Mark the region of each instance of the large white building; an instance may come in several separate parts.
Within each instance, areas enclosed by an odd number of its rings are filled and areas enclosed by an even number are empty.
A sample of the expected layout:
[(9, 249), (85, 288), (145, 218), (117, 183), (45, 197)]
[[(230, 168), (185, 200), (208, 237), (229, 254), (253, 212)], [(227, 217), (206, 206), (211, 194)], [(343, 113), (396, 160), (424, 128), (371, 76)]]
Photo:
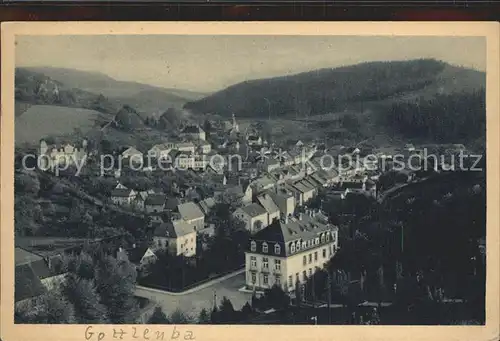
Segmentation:
[(70, 144), (60, 145), (53, 144), (49, 146), (46, 141), (42, 139), (39, 144), (38, 153), (40, 161), (40, 168), (44, 170), (54, 169), (56, 166), (63, 165), (72, 165), (85, 163), (88, 153), (88, 143), (86, 139), (83, 139), (80, 145), (74, 145)]
[(330, 223), (325, 215), (319, 211), (309, 210), (297, 217), (292, 217), (275, 222), (257, 233), (250, 238), (250, 244), (245, 256), (246, 286), (251, 289), (265, 289), (270, 288), (274, 285), (278, 285), (288, 292), (293, 291), (297, 283), (302, 284), (318, 269), (322, 268), (334, 255), (338, 247), (338, 228)]

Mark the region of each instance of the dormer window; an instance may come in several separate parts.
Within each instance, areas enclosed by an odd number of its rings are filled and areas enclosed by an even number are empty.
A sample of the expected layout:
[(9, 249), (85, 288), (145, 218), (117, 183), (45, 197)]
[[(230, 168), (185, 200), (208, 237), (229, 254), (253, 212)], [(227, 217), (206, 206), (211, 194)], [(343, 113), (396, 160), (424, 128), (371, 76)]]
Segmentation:
[(323, 234), (321, 234), (321, 243), (324, 243), (325, 239), (325, 235)]
[(307, 247), (307, 244), (304, 240), (302, 243), (302, 247), (303, 249)]
[(275, 244), (274, 249), (274, 253), (278, 255), (280, 254), (281, 250), (281, 248), (279, 244)]
[(295, 243), (291, 243), (290, 246), (290, 252), (293, 253), (295, 252), (296, 248), (295, 247)]
[(320, 242), (320, 238), (315, 238), (315, 245), (318, 245)]
[(268, 251), (268, 245), (265, 241), (262, 245), (262, 251), (263, 253), (267, 253)]
[(256, 243), (255, 241), (251, 241), (251, 251), (254, 252), (256, 251)]
[(330, 234), (328, 233), (326, 233), (326, 241), (329, 241), (330, 237)]
[(301, 249), (301, 246), (300, 241), (297, 241), (296, 246), (297, 251)]

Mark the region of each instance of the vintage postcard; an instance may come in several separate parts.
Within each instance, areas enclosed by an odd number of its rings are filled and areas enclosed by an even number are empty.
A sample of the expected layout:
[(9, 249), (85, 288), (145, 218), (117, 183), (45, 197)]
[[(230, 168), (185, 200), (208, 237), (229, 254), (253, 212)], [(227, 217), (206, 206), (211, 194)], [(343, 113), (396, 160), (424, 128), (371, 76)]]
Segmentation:
[(493, 340), (499, 338), (499, 25), (495, 23), (415, 23), (153, 22), (56, 22), (34, 23), (19, 22), (2, 24), (1, 201), (1, 340), (256, 340), (407, 339), (430, 340)]

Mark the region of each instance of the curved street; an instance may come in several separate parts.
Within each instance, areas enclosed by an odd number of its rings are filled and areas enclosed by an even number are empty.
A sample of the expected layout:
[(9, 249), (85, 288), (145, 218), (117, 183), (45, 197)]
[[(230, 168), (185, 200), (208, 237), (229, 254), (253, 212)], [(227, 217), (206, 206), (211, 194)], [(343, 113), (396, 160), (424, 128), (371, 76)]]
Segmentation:
[(139, 286), (137, 286), (135, 295), (146, 298), (156, 302), (160, 305), (165, 314), (170, 314), (178, 308), (183, 312), (196, 317), (203, 308), (209, 311), (213, 308), (214, 302), (214, 295), (218, 305), (225, 295), (232, 303), (235, 310), (241, 309), (245, 303), (251, 300), (251, 294), (237, 291), (245, 285), (245, 275), (244, 268), (227, 275), (181, 293), (175, 293)]

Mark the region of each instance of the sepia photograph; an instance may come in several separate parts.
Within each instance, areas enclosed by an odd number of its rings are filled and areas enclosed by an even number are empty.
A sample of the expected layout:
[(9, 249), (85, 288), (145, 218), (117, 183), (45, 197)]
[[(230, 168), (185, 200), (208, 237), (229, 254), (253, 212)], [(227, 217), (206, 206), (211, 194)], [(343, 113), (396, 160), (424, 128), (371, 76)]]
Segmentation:
[[(492, 84), (498, 94), (498, 59), (498, 50), (488, 53), (492, 36), (498, 38), (498, 26), (471, 26), (472, 34), (456, 34), (443, 23), (444, 33), (426, 33), (414, 24), (408, 34), (392, 34), (367, 26), (351, 34), (313, 25), (281, 32), (233, 23), (234, 30), (195, 25), (192, 34), (186, 28), (150, 31), (104, 29), (89, 33), (76, 25), (66, 33), (44, 25), (51, 34), (23, 29), (8, 37), (14, 45), (8, 69), (2, 63), (2, 77), (9, 71), (12, 89), (2, 88), (2, 121), (2, 292), (11, 285), (12, 307), (2, 306), (2, 315), (15, 325), (86, 325), (85, 340), (116, 339), (117, 329), (100, 338), (99, 325), (165, 325), (171, 325), (181, 340), (203, 339), (181, 325), (314, 326), (484, 326), (498, 323), (498, 307), (487, 308), (488, 301), (498, 304), (498, 182), (498, 144), (498, 104), (486, 107)], [(487, 129), (496, 142), (487, 141)]]

